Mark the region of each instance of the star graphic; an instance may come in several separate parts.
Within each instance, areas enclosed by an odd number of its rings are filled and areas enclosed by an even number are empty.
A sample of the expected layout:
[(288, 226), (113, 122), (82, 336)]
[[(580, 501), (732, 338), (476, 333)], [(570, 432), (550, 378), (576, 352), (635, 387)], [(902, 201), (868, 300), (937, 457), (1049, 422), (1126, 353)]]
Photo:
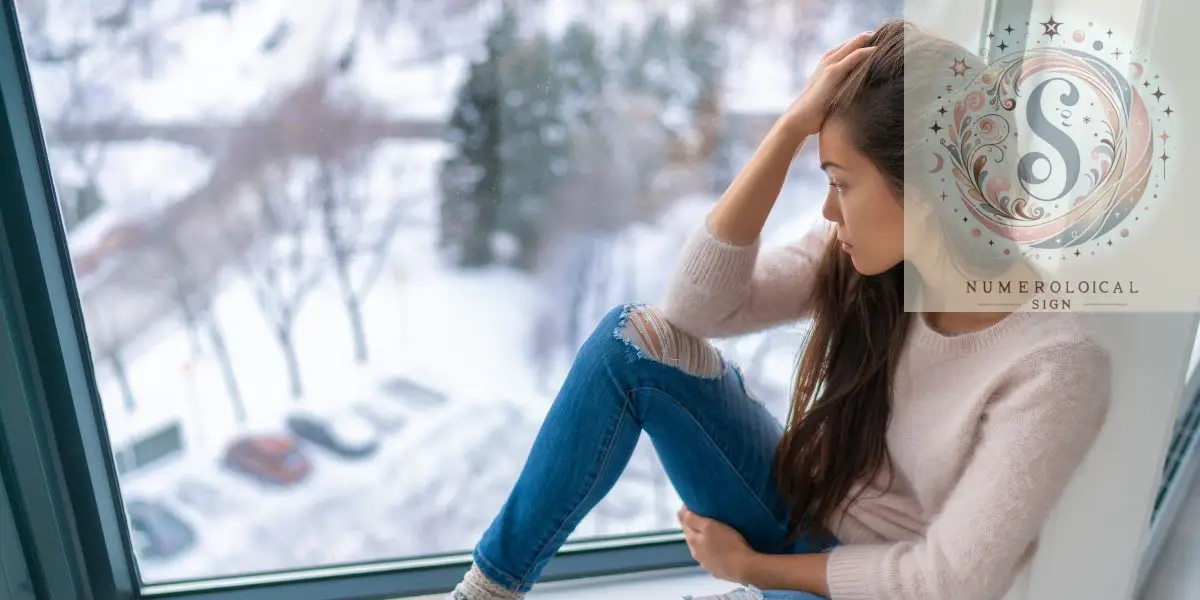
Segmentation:
[(1086, 116), (1083, 118), (1083, 122), (1086, 124), (1090, 123), (1091, 119), (1091, 117), (1090, 116)]
[(1169, 105), (1166, 110), (1165, 108), (1165, 114), (1169, 117), (1172, 112), (1174, 112), (1170, 107)]
[(1040, 23), (1044, 28), (1043, 35), (1048, 35), (1052, 40), (1055, 35), (1060, 35), (1058, 27), (1064, 23), (1055, 21), (1051, 15), (1050, 21)]
[(1168, 132), (1163, 131), (1160, 135), (1159, 137), (1163, 140), (1164, 144), (1165, 144), (1167, 140), (1170, 136), (1166, 133)]
[(940, 196), (943, 202), (944, 201), (947, 197), (946, 193), (943, 191)]
[(939, 108), (938, 112), (943, 115), (947, 112), (944, 106)]
[(935, 135), (943, 128), (935, 122), (933, 126), (929, 128), (935, 133)]
[(1081, 252), (1077, 249), (1074, 254), (1075, 254), (1076, 257), (1079, 257), (1081, 254)]
[(988, 245), (989, 243), (989, 247), (990, 246), (994, 245), (994, 240), (989, 240)]
[(1003, 51), (1007, 49), (1008, 45), (1002, 40), (1002, 41), (997, 47)]
[(1112, 36), (1113, 32), (1110, 28), (1106, 33), (1110, 37)]
[(1156, 87), (1156, 92), (1150, 95), (1156, 96), (1156, 100), (1160, 100), (1162, 96), (1165, 96), (1166, 94), (1162, 92), (1160, 87)]
[(995, 36), (995, 34), (989, 32), (988, 37), (990, 38), (994, 38)]
[(966, 71), (970, 68), (965, 64), (965, 58), (961, 59), (955, 59), (954, 64), (950, 67), (954, 73), (954, 76), (965, 76)]
[(1112, 54), (1115, 58), (1119, 60), (1121, 55), (1124, 54), (1118, 49), (1116, 49)]
[(951, 92), (953, 90), (953, 86), (948, 84), (944, 87), (947, 92)]
[(1005, 31), (1010, 34), (1015, 30), (1010, 25), (1005, 28)]
[(1149, 88), (1147, 87), (1151, 84), (1150, 83), (1147, 79), (1145, 82), (1144, 80), (1143, 86)]

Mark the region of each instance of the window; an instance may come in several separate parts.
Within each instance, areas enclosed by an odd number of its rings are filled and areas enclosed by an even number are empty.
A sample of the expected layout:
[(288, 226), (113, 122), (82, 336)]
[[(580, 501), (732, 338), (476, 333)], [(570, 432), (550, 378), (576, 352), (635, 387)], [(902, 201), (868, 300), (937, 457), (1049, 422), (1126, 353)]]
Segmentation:
[[(231, 0), (120, 2), (19, 0), (3, 4), (9, 19), (2, 56), (4, 198), (1, 314), (15, 334), (0, 344), (0, 392), (23, 401), (0, 407), (6, 449), (27, 449), (30, 461), (0, 460), (10, 493), (31, 526), (21, 536), (42, 559), (39, 598), (130, 597), (273, 585), (286, 597), (321, 598), (427, 591), (447, 586), (511, 485), (575, 349), (598, 316), (621, 301), (658, 301), (677, 250), (770, 124), (795, 96), (821, 50), (900, 11), (893, 0), (733, 2), (596, 2), (529, 0), (510, 14), (499, 1), (362, 3)], [(678, 500), (644, 439), (621, 482), (572, 536), (547, 578), (691, 563), (673, 526)], [(744, 366), (752, 393), (784, 417), (798, 332), (782, 329), (723, 343), (723, 351)], [(811, 159), (795, 170), (766, 235), (789, 239), (819, 215), (825, 181)]]

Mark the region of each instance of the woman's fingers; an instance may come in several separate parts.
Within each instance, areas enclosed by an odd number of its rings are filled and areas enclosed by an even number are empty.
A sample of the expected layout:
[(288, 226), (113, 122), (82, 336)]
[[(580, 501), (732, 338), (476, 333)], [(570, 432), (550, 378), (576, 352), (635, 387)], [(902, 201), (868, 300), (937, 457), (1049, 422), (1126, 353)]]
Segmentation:
[(874, 32), (863, 32), (851, 38), (839, 46), (832, 49), (824, 55), (821, 62), (822, 66), (827, 66), (836, 64), (853, 52), (863, 47)]
[(877, 47), (871, 46), (856, 49), (834, 64), (829, 68), (839, 74), (839, 80), (847, 74), (870, 55)]
[(697, 523), (693, 513), (685, 506), (680, 508), (677, 514), (682, 528), (685, 532), (690, 531), (695, 531)]

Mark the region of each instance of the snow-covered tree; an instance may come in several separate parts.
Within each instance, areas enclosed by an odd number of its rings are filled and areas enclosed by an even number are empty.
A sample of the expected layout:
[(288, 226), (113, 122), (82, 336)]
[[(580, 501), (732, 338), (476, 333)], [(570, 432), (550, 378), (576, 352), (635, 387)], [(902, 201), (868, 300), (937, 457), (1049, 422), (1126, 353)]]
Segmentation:
[(206, 345), (216, 363), (227, 394), (233, 406), (236, 423), (243, 424), (246, 418), (246, 408), (223, 328), (215, 307), (215, 295), (218, 288), (210, 265), (202, 265), (203, 255), (187, 251), (179, 230), (161, 231), (158, 246), (166, 251), (158, 255), (170, 265), (167, 271), (171, 277), (170, 292), (192, 343), (193, 359), (203, 353)]
[(356, 363), (363, 364), (369, 359), (368, 340), (362, 312), (363, 304), (379, 279), (389, 258), (389, 249), (398, 232), (412, 220), (413, 198), (393, 197), (385, 204), (370, 197), (365, 180), (365, 165), (368, 147), (338, 155), (321, 156), (317, 166), (315, 198), (319, 230), (324, 240), (334, 276), (351, 330)]
[(558, 185), (567, 172), (569, 141), (562, 115), (563, 89), (554, 64), (553, 48), (547, 38), (522, 38), (515, 9), (506, 8), (489, 33), (485, 58), (472, 64), (460, 91), (449, 125), (449, 138), (455, 149), (450, 158), (442, 164), (441, 240), (443, 247), (453, 250), (459, 266), (484, 266), (497, 261), (495, 246), (498, 237), (506, 234), (516, 241), (516, 255), (511, 259), (517, 267), (527, 269), (533, 266), (541, 242), (543, 221)]
[(302, 306), (317, 286), (323, 273), (319, 237), (314, 234), (314, 171), (312, 165), (284, 155), (264, 167), (258, 177), (246, 190), (246, 198), (252, 206), (250, 213), (256, 225), (257, 234), (251, 245), (240, 258), (240, 266), (249, 279), (258, 305), (283, 356), (289, 380), (289, 390), (293, 398), (299, 398), (303, 392), (302, 377), (294, 339), (296, 321)]
[(563, 83), (564, 103), (563, 119), (570, 124), (591, 124), (591, 117), (602, 100), (610, 78), (609, 71), (602, 42), (589, 25), (583, 22), (575, 22), (569, 26), (559, 42), (555, 54), (557, 72)]

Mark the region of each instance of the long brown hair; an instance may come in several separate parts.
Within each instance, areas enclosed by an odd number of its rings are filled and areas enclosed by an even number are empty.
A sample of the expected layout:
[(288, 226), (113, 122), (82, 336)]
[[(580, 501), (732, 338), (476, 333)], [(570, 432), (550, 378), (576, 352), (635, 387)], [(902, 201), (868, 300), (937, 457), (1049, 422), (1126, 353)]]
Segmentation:
[[(788, 426), (775, 452), (776, 481), (790, 513), (789, 543), (810, 528), (812, 534), (828, 534), (827, 524), (849, 503), (856, 484), (877, 478), (889, 461), (886, 443), (893, 380), (912, 314), (904, 312), (905, 262), (877, 276), (860, 275), (832, 237), (818, 267), (817, 279), (810, 301), (812, 324), (808, 340), (798, 362)], [(885, 176), (899, 199), (903, 197), (905, 128), (904, 121), (904, 21), (885, 21), (868, 43), (879, 48), (851, 72), (829, 102), (828, 119), (844, 119), (856, 149), (866, 155)]]

